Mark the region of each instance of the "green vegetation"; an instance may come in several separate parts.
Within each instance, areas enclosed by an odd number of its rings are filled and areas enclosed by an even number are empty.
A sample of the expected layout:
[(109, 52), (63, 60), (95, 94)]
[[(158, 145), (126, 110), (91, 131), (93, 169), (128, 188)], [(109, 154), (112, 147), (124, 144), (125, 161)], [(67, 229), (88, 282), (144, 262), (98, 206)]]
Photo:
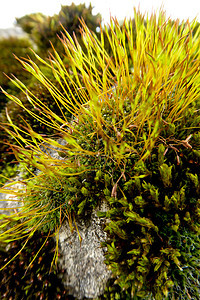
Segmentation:
[[(139, 13), (135, 11), (135, 23), (126, 19), (122, 28), (116, 20), (111, 20), (110, 28), (100, 32), (100, 39), (82, 22), (82, 45), (66, 31), (62, 38), (62, 42), (68, 62), (68, 66), (63, 62), (61, 54), (54, 48), (50, 59), (46, 60), (35, 54), (39, 64), (32, 60), (20, 60), (23, 67), (48, 90), (59, 111), (54, 110), (42, 100), (18, 79), (12, 81), (26, 97), (31, 105), (37, 108), (35, 112), (24, 104), (23, 98), (16, 97), (4, 91), (7, 96), (39, 122), (54, 132), (54, 137), (38, 132), (28, 123), (23, 127), (15, 125), (7, 113), (9, 124), (5, 129), (19, 145), (11, 145), (17, 161), (37, 169), (37, 175), (30, 170), (31, 177), (23, 181), (26, 188), (12, 192), (22, 200), (22, 207), (13, 215), (2, 220), (0, 240), (4, 242), (22, 238), (29, 238), (37, 231), (53, 232), (57, 235), (65, 217), (72, 230), (77, 216), (88, 217), (93, 208), (103, 201), (109, 204), (109, 211), (99, 213), (99, 217), (106, 218), (106, 225), (104, 229), (109, 235), (103, 246), (108, 247), (104, 260), (113, 274), (112, 287), (108, 287), (103, 297), (109, 299), (147, 299), (151, 297), (157, 300), (164, 299), (199, 299), (199, 283), (200, 268), (199, 261), (200, 249), (199, 244), (200, 218), (200, 176), (199, 172), (200, 156), (200, 116), (199, 31), (196, 22), (186, 24), (167, 20), (163, 12), (146, 19)], [(54, 75), (54, 81), (50, 80), (42, 71), (41, 64)], [(104, 41), (109, 42), (112, 55), (105, 50)], [(17, 218), (21, 221), (11, 228), (8, 224)], [(52, 151), (57, 149), (59, 155), (52, 155)], [(72, 116), (71, 121), (67, 116), (68, 111)], [(6, 193), (6, 185), (0, 192)]]

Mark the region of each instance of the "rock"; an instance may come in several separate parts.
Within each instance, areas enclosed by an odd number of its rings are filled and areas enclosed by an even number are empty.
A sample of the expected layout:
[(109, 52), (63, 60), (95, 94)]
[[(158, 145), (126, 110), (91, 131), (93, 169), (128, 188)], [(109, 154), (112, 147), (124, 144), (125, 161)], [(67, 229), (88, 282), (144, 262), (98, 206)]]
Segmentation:
[(0, 39), (3, 38), (17, 37), (19, 38), (23, 37), (27, 37), (27, 35), (20, 27), (14, 26), (16, 27), (13, 27), (5, 29), (0, 29)]
[(13, 191), (21, 190), (25, 187), (24, 186), (20, 181), (20, 177), (16, 177), (13, 181), (17, 182), (10, 187), (6, 187), (7, 184), (5, 184), (5, 189), (8, 189), (8, 193), (0, 193), (0, 213), (9, 215), (11, 213), (16, 213), (18, 209), (22, 204), (22, 202), (16, 196), (11, 193), (9, 195), (9, 190), (15, 190)]
[[(107, 282), (111, 277), (111, 271), (108, 270), (104, 262), (104, 257), (105, 249), (101, 247), (101, 242), (105, 241), (106, 235), (102, 228), (103, 220), (97, 217), (97, 211), (100, 210), (105, 211), (105, 205), (102, 205), (93, 212), (89, 220), (76, 220), (78, 231), (75, 229), (72, 233), (68, 223), (62, 225), (60, 232), (59, 238), (60, 254), (61, 252), (60, 264), (61, 268), (65, 270), (63, 277), (63, 283), (69, 294), (72, 295), (78, 299), (91, 298), (95, 298), (103, 294)], [(83, 240), (80, 243), (79, 234)]]

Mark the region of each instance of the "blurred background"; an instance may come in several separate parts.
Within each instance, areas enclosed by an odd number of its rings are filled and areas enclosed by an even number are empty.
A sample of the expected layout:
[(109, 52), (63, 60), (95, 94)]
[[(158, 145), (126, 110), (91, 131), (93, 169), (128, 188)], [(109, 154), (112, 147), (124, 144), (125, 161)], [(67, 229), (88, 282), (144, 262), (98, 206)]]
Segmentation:
[[(133, 6), (138, 7), (139, 6), (142, 12), (151, 12), (153, 8), (154, 10), (158, 9), (162, 6), (166, 11), (167, 15), (173, 18), (188, 19), (186, 18), (192, 19), (199, 16), (200, 6), (200, 2), (193, 0), (188, 1), (174, 0), (125, 0), (121, 1), (111, 0), (95, 0), (87, 1), (89, 0), (82, 1), (78, 0), (74, 0), (73, 3), (77, 5), (81, 3), (85, 3), (87, 7), (91, 3), (93, 8), (92, 12), (95, 14), (100, 13), (104, 22), (108, 22), (110, 15), (115, 16), (119, 19), (123, 19), (125, 17), (133, 17)], [(52, 1), (44, 0), (27, 1), (23, 0), (8, 0), (3, 2), (0, 12), (0, 28), (9, 28), (16, 24), (15, 18), (23, 17), (21, 16), (32, 13), (40, 12), (46, 15), (50, 15), (51, 16), (58, 13), (60, 11), (61, 5), (70, 5), (73, 1), (67, 0), (50, 0)]]

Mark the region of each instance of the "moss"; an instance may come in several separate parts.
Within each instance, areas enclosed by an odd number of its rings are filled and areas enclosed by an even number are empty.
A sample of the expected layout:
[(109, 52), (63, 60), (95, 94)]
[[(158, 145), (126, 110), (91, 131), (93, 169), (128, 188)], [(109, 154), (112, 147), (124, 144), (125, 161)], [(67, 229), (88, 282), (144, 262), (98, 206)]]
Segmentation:
[[(74, 115), (73, 121), (67, 121), (64, 113), (59, 115), (41, 105), (45, 119), (35, 118), (45, 123), (46, 118), (50, 119), (50, 124), (66, 142), (61, 151), (63, 157), (56, 160), (41, 150), (41, 145), (61, 147), (56, 141), (30, 129), (28, 141), (24, 139), (16, 125), (10, 135), (26, 144), (27, 148), (15, 147), (16, 158), (41, 170), (37, 177), (28, 181), (26, 192), (23, 197), (24, 205), (21, 215), (25, 219), (24, 226), (31, 230), (37, 227), (46, 232), (52, 229), (57, 231), (66, 217), (72, 226), (72, 219), (80, 216), (86, 218), (100, 201), (107, 201), (110, 210), (99, 213), (99, 217), (104, 217), (107, 239), (101, 246), (106, 247), (105, 262), (113, 273), (113, 277), (104, 296), (108, 298), (137, 299), (184, 299), (192, 297), (198, 299), (199, 266), (198, 261), (199, 254), (200, 181), (199, 164), (200, 166), (199, 114), (200, 105), (199, 98), (199, 31), (193, 35), (189, 24), (167, 21), (163, 13), (158, 18), (153, 15), (146, 23), (140, 14), (135, 13), (136, 41), (133, 35), (133, 22), (125, 22), (122, 29), (117, 21), (111, 20), (110, 32), (105, 30), (105, 34), (110, 44), (113, 55), (108, 54), (104, 48), (103, 30), (101, 34), (101, 41), (83, 24), (82, 36), (85, 47), (84, 52), (78, 42), (74, 43), (70, 37), (63, 39), (63, 44), (71, 65), (68, 71), (56, 50), (49, 65), (44, 62), (52, 70), (60, 86), (65, 82), (67, 87), (67, 93), (59, 93), (54, 84), (47, 79), (33, 61), (21, 62), (49, 90), (56, 102), (61, 104)], [(71, 79), (71, 86), (67, 83)]]
[(17, 175), (18, 171), (18, 167), (15, 163), (14, 165), (10, 164), (6, 164), (0, 173), (0, 186), (1, 186), (7, 182), (7, 180), (14, 178)]
[[(75, 125), (74, 135), (83, 148), (91, 151), (95, 149), (100, 155), (90, 157), (82, 155), (79, 159), (80, 164), (92, 167), (97, 174), (91, 178), (91, 186), (95, 184), (95, 188), (98, 193), (103, 192), (100, 197), (107, 200), (112, 208), (108, 212), (98, 214), (108, 220), (105, 230), (108, 234), (108, 240), (102, 245), (107, 247), (106, 262), (116, 278), (111, 292), (108, 287), (109, 294), (106, 290), (104, 297), (124, 299), (143, 299), (153, 296), (157, 299), (171, 299), (175, 297), (186, 300), (189, 294), (197, 300), (199, 293), (198, 283), (199, 277), (199, 265), (198, 261), (199, 251), (199, 198), (200, 194), (199, 185), (199, 158), (197, 150), (193, 149), (191, 145), (199, 150), (199, 141), (197, 141), (199, 120), (195, 116), (200, 104), (196, 103), (191, 120), (192, 125), (190, 131), (181, 126), (189, 112), (182, 116), (180, 121), (176, 123), (177, 128), (183, 128), (177, 132), (169, 130), (168, 126), (161, 127), (160, 136), (146, 162), (139, 160), (137, 155), (129, 155), (121, 162), (117, 164), (110, 156), (106, 156), (102, 152), (104, 145), (102, 139), (97, 135), (90, 136), (92, 119), (85, 114), (80, 125)], [(117, 134), (110, 118), (111, 111), (113, 117), (114, 106), (110, 111), (111, 101), (108, 108), (104, 107), (104, 120), (109, 122), (107, 133), (110, 139)], [(82, 200), (88, 196), (88, 190), (82, 188)], [(183, 137), (191, 136), (188, 140), (189, 146), (184, 144), (185, 139), (181, 142)], [(129, 142), (130, 133), (122, 135), (124, 139)], [(190, 255), (188, 242), (192, 244), (194, 250)], [(122, 129), (118, 122), (118, 131)], [(171, 140), (175, 142), (174, 146), (170, 144)], [(189, 128), (189, 122), (187, 118), (187, 125)]]
[[(0, 293), (1, 299), (66, 299), (70, 299), (70, 297), (66, 297), (67, 292), (62, 284), (61, 279), (59, 279), (59, 274), (62, 274), (63, 270), (57, 270), (55, 265), (50, 271), (52, 258), (53, 260), (55, 246), (55, 242), (52, 238), (47, 241), (43, 250), (41, 250), (34, 263), (30, 265), (29, 264), (40, 248), (39, 244), (45, 240), (45, 234), (36, 232), (32, 238), (31, 238), (26, 246), (15, 259), (0, 272)], [(7, 250), (1, 250), (0, 261), (1, 266), (13, 258), (17, 251), (20, 251), (24, 241), (15, 241), (7, 245)]]

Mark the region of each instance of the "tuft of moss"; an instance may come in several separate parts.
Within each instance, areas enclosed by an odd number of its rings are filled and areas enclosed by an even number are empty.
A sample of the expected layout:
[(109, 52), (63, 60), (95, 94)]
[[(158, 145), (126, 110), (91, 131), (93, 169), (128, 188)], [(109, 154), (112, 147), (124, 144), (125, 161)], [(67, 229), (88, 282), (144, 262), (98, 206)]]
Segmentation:
[[(106, 201), (109, 207), (107, 211), (98, 214), (106, 219), (104, 230), (108, 233), (108, 239), (101, 245), (107, 248), (105, 255), (105, 262), (114, 275), (107, 292), (107, 297), (127, 299), (174, 299), (199, 298), (199, 258), (200, 204), (200, 175), (199, 171), (200, 159), (200, 126), (199, 111), (200, 107), (199, 40), (200, 28), (197, 29), (195, 20), (192, 24), (168, 20), (162, 12), (157, 16), (153, 15), (145, 21), (143, 16), (135, 11), (135, 22), (125, 21), (121, 28), (117, 20), (111, 20), (110, 28), (101, 32), (101, 40), (82, 23), (82, 40), (84, 44), (84, 52), (77, 39), (73, 40), (67, 32), (62, 41), (70, 63), (67, 70), (56, 49), (50, 61), (46, 62), (36, 55), (40, 62), (51, 70), (63, 92), (43, 74), (40, 67), (30, 60), (21, 62), (24, 67), (48, 89), (56, 103), (65, 109), (60, 116), (37, 99), (19, 80), (15, 82), (40, 109), (40, 115), (34, 115), (36, 119), (57, 131), (57, 135), (62, 137), (66, 143), (62, 145), (51, 137), (40, 134), (27, 125), (28, 139), (24, 139), (24, 132), (9, 119), (12, 130), (6, 130), (20, 145), (13, 148), (17, 159), (40, 170), (37, 176), (28, 180), (23, 196), (23, 209), (18, 213), (22, 221), (20, 232), (17, 227), (12, 228), (12, 238), (24, 233), (23, 226), (31, 231), (41, 228), (46, 231), (53, 229), (57, 233), (65, 216), (70, 221), (78, 215), (87, 216), (100, 201)], [(49, 151), (56, 147), (61, 154), (59, 158), (52, 157)], [(104, 34), (109, 42), (112, 55), (104, 48)], [(23, 107), (21, 100), (6, 93), (8, 97)], [(67, 110), (74, 116), (70, 122), (65, 116)], [(7, 238), (8, 232), (1, 236)], [(136, 32), (132, 33), (134, 24)], [(32, 113), (28, 108), (27, 112)]]
[[(199, 119), (196, 114), (200, 105), (197, 100), (196, 105), (192, 104), (176, 123), (176, 130), (172, 130), (170, 124), (161, 124), (157, 141), (148, 157), (145, 161), (140, 159), (138, 154), (141, 147), (140, 142), (134, 149), (134, 153), (130, 153), (117, 163), (112, 157), (114, 150), (120, 160), (119, 148), (115, 149), (111, 148), (106, 156), (103, 151), (105, 145), (102, 136), (91, 136), (91, 117), (85, 113), (74, 127), (74, 135), (78, 144), (87, 151), (94, 151), (99, 154), (95, 156), (82, 155), (78, 157), (80, 165), (92, 168), (96, 173), (91, 179), (90, 185), (95, 187), (96, 192), (100, 195), (100, 199), (109, 202), (110, 210), (99, 213), (99, 217), (104, 217), (108, 221), (105, 230), (108, 234), (108, 240), (101, 245), (106, 247), (105, 262), (112, 271), (115, 278), (112, 290), (109, 294), (111, 298), (122, 297), (118, 299), (144, 299), (152, 296), (156, 299), (187, 299), (191, 297), (197, 300), (200, 292), (199, 285), (200, 268), (199, 261), (200, 250), (199, 237), (199, 220), (200, 198), (199, 168), (200, 164), (199, 155)], [(111, 120), (117, 119), (118, 132), (122, 132), (121, 117), (119, 112), (116, 116), (114, 103), (111, 98), (110, 104), (105, 103), (102, 109), (104, 116), (104, 120), (109, 126), (105, 125), (104, 134), (108, 135), (110, 139), (116, 138), (116, 130)], [(133, 137), (134, 130), (123, 133), (123, 140), (128, 143)], [(87, 190), (83, 190), (82, 195), (82, 203), (86, 201)], [(128, 116), (129, 110), (123, 109), (123, 117)], [(183, 127), (187, 121), (187, 128)], [(147, 132), (148, 128), (142, 128)]]

